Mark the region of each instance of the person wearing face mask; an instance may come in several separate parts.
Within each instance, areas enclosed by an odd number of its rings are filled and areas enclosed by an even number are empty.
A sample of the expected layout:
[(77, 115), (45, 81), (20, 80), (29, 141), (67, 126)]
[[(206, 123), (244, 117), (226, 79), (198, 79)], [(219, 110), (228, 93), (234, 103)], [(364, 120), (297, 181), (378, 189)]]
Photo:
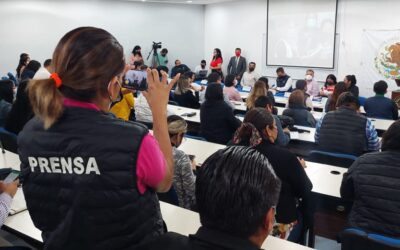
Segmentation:
[(233, 74), (228, 74), (225, 79), (225, 86), (223, 90), (224, 95), (228, 97), (229, 101), (243, 101), (239, 92), (236, 88), (238, 81)]
[(53, 54), (53, 73), (49, 79), (30, 81), (28, 91), (35, 117), (28, 122), (18, 137), (18, 145), (24, 194), (29, 212), (35, 226), (42, 232), (44, 249), (122, 249), (133, 248), (141, 242), (165, 232), (160, 211), (160, 207), (156, 192), (167, 192), (171, 187), (174, 170), (171, 142), (169, 138), (166, 111), (169, 94), (179, 75), (168, 84), (166, 74), (162, 74), (162, 81), (156, 69), (147, 71), (148, 90), (143, 92), (152, 111), (154, 138), (143, 125), (118, 119), (108, 112), (110, 107), (120, 96), (121, 87), (120, 83), (124, 73), (129, 67), (124, 61), (123, 47), (110, 33), (102, 29), (91, 27), (80, 27), (69, 32), (60, 40)]
[(240, 48), (236, 48), (235, 52), (235, 56), (231, 57), (227, 68), (228, 74), (231, 74), (235, 76), (235, 78), (238, 80), (239, 84), (241, 80), (243, 75), (246, 70), (246, 64), (247, 66), (246, 59), (247, 58), (242, 57), (241, 54), (241, 50)]
[(200, 63), (200, 65), (197, 65), (195, 68), (195, 72), (194, 70), (196, 80), (202, 80), (206, 79), (210, 72), (208, 68), (207, 67), (206, 68), (207, 64), (205, 60), (202, 60)]
[(321, 90), (320, 93), (321, 96), (325, 96), (328, 97), (332, 95), (334, 91), (335, 87), (337, 83), (337, 79), (335, 75), (331, 74), (329, 74), (326, 79), (324, 86)]
[(255, 82), (260, 78), (260, 76), (256, 71), (255, 73), (256, 63), (254, 62), (250, 62), (249, 64), (248, 71), (246, 71), (243, 75), (242, 81), (241, 84), (243, 86), (247, 86), (254, 87)]
[(304, 160), (298, 158), (288, 150), (276, 145), (275, 142), (278, 136), (278, 132), (275, 120), (271, 113), (263, 108), (255, 108), (247, 112), (242, 124), (237, 130), (234, 136), (233, 143), (239, 146), (248, 146), (254, 148), (268, 158), (275, 172), (282, 182), (282, 188), (277, 206), (276, 223), (272, 235), (282, 238), (287, 238), (289, 241), (298, 242), (304, 224), (308, 223), (311, 218), (309, 215), (311, 209), (309, 209), (312, 184), (304, 169), (306, 167)]
[(178, 196), (179, 206), (188, 209), (194, 209), (196, 204), (195, 199), (195, 184), (196, 178), (193, 172), (196, 168), (196, 163), (194, 159), (192, 159), (182, 151), (177, 148), (182, 144), (184, 136), (187, 131), (187, 122), (181, 117), (176, 115), (172, 115), (167, 118), (168, 124), (168, 129), (172, 147), (173, 147), (173, 154), (175, 165), (173, 181), (173, 185), (177, 195)]
[(158, 65), (158, 66), (162, 66), (167, 67), (168, 65), (168, 61), (169, 63), (167, 55), (168, 54), (168, 50), (167, 48), (163, 48), (157, 56), (158, 56), (158, 60), (157, 60), (159, 64)]
[(307, 88), (306, 93), (311, 96), (318, 96), (319, 94), (319, 85), (317, 81), (315, 80), (314, 76), (314, 72), (312, 69), (308, 69), (306, 73), (305, 79), (307, 83)]

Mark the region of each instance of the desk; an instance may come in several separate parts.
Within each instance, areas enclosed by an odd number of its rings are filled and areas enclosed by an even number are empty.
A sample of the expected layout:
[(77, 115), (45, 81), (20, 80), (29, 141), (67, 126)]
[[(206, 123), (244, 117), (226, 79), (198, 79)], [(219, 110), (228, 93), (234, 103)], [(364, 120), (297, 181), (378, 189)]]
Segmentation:
[(369, 118), (374, 126), (375, 126), (376, 130), (384, 131), (388, 130), (388, 128), (396, 121), (392, 120), (389, 120), (373, 118)]
[[(160, 202), (161, 209), (164, 220), (167, 226), (169, 231), (177, 232), (184, 235), (194, 234), (201, 225), (200, 220), (198, 213), (175, 206), (164, 202)], [(262, 247), (265, 249), (274, 250), (282, 249), (289, 250), (305, 250), (310, 248), (273, 237), (268, 237), (264, 243)]]
[[(307, 161), (305, 170), (308, 176), (313, 184), (312, 192), (338, 198), (341, 198), (340, 193), (340, 188), (343, 176), (343, 174), (347, 172), (346, 168), (339, 167)], [(339, 173), (339, 174), (332, 173), (333, 170)]]
[[(168, 105), (168, 108), (177, 115), (178, 115), (185, 119), (186, 121), (200, 124), (200, 110), (196, 109), (187, 108), (173, 105)], [(186, 116), (182, 116), (183, 114), (187, 114), (190, 113), (195, 113), (197, 114), (191, 117)]]
[[(343, 173), (347, 172), (347, 169), (339, 167), (328, 165), (311, 162), (306, 162), (307, 168), (305, 169), (308, 176), (313, 184), (313, 192), (329, 196), (340, 198), (340, 187)], [(185, 142), (178, 148), (188, 154), (196, 155), (196, 159), (197, 163), (203, 163), (210, 156), (218, 150), (225, 148), (225, 145), (216, 144), (187, 138)], [(339, 175), (335, 175), (330, 172), (332, 171), (336, 171), (340, 173)]]
[[(194, 234), (200, 226), (200, 219), (198, 213), (193, 212), (164, 202), (160, 202), (161, 213), (169, 231), (176, 232), (185, 235)], [(9, 216), (4, 225), (39, 242), (42, 242), (41, 231), (34, 226), (28, 211), (24, 211), (14, 216)], [(302, 250), (311, 249), (306, 247), (273, 237), (268, 237), (264, 243), (263, 248), (274, 250), (284, 249), (295, 250)]]
[(291, 137), (291, 140), (297, 140), (305, 142), (314, 143), (315, 143), (315, 138), (314, 140), (315, 132), (315, 128), (300, 126), (295, 125), (294, 127), (300, 129), (305, 130), (310, 132), (301, 132), (303, 133), (296, 132), (292, 132), (290, 133)]
[(185, 152), (186, 154), (190, 155), (194, 155), (196, 156), (195, 160), (197, 164), (201, 165), (208, 157), (217, 151), (226, 147), (225, 145), (217, 144), (209, 142), (197, 140), (195, 139), (185, 138), (183, 142), (180, 146), (179, 149)]

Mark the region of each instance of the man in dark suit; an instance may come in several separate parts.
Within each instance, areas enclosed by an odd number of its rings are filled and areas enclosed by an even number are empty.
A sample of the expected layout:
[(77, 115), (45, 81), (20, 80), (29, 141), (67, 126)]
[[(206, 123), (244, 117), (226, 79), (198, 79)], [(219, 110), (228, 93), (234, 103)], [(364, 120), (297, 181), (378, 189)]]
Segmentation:
[(228, 69), (227, 67), (228, 74), (232, 74), (236, 76), (236, 78), (240, 84), (241, 79), (243, 75), (246, 70), (247, 65), (246, 60), (246, 58), (242, 57), (241, 54), (241, 50), (240, 48), (236, 48), (235, 52), (235, 56), (231, 57), (230, 62), (229, 60)]

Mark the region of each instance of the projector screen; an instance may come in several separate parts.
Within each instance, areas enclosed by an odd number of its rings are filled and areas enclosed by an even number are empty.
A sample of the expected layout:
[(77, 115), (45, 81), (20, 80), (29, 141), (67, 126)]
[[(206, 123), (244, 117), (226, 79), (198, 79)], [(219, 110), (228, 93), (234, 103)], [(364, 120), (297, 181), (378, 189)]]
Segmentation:
[(334, 69), (335, 42), (337, 7), (337, 0), (268, 0), (267, 35), (267, 66), (288, 66), (299, 67), (322, 68)]

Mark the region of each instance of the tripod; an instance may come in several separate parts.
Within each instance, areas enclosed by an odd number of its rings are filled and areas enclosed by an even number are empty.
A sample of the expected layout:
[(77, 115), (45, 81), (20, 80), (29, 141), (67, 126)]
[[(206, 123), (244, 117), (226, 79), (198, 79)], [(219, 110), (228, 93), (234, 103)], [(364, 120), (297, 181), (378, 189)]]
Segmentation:
[(150, 67), (153, 68), (157, 68), (160, 64), (159, 58), (158, 55), (157, 48), (154, 48), (154, 45), (153, 47), (149, 54), (148, 55), (146, 60), (149, 60), (150, 56), (152, 56), (151, 64)]

